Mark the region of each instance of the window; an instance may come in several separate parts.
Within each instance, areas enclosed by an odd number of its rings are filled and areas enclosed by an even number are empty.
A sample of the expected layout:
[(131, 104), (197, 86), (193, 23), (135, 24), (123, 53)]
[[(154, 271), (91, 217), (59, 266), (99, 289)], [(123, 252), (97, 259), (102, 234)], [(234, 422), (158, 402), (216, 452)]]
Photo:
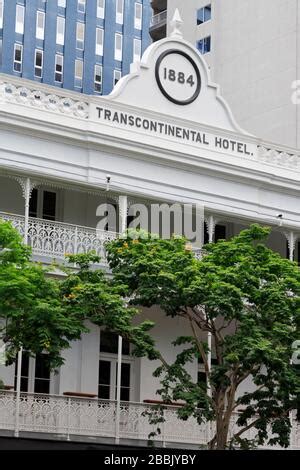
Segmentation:
[(105, 0), (97, 0), (97, 17), (103, 19), (104, 19), (105, 13)]
[(97, 28), (96, 31), (96, 52), (95, 50), (96, 55), (103, 55), (103, 50), (104, 34), (104, 30), (100, 28)]
[(124, 0), (116, 0), (116, 23), (121, 24), (123, 24), (124, 10)]
[(141, 30), (142, 28), (142, 8), (143, 8), (141, 3), (135, 3), (135, 10), (134, 25), (135, 29)]
[(197, 10), (197, 25), (199, 25), (207, 21), (211, 20), (211, 5), (208, 5), (204, 7)]
[(35, 368), (34, 389), (34, 393), (42, 393), (49, 394), (50, 388), (50, 370), (49, 363), (47, 360), (47, 354), (37, 354), (35, 358)]
[(64, 8), (66, 7), (66, 0), (58, 0), (58, 6)]
[[(22, 355), (21, 374), (21, 392), (28, 392), (29, 372), (29, 356), (28, 352), (24, 351), (23, 351)], [(18, 363), (18, 359), (17, 357), (15, 364), (15, 380), (14, 387), (16, 391), (17, 385), (17, 375)]]
[(197, 42), (197, 47), (198, 51), (202, 54), (205, 54), (211, 51), (211, 37), (209, 36), (207, 37), (202, 39), (198, 41)]
[(55, 192), (45, 191), (43, 191), (43, 199), (42, 214), (42, 218), (47, 220), (51, 220), (54, 221), (56, 216), (56, 198), (57, 196)]
[(114, 70), (114, 80), (113, 85), (115, 86), (121, 78), (121, 71), (119, 70)]
[(23, 71), (22, 70), (22, 62), (23, 50), (23, 46), (19, 44), (15, 44), (14, 49), (14, 63), (13, 67), (14, 71), (19, 72)]
[(83, 71), (83, 61), (81, 60), (75, 60), (75, 86), (80, 87), (82, 87)]
[(15, 32), (20, 34), (24, 34), (24, 14), (25, 10), (24, 6), (20, 5), (16, 5), (16, 15)]
[[(48, 394), (50, 391), (50, 369), (46, 354), (37, 354), (36, 357), (31, 357), (27, 351), (23, 351), (22, 355), (21, 376), (21, 392), (38, 393), (43, 393)], [(18, 360), (16, 360), (15, 369), (15, 390), (17, 385), (17, 374)]]
[(36, 50), (35, 53), (35, 76), (40, 78), (42, 77), (43, 59), (43, 51), (41, 50)]
[(0, 0), (0, 29), (4, 28), (3, 27), (3, 12), (4, 0)]
[(134, 39), (133, 50), (133, 62), (135, 62), (140, 61), (141, 55), (141, 40), (139, 39)]
[(98, 389), (98, 397), (104, 399), (110, 399), (111, 391), (111, 363), (110, 361), (106, 361), (100, 360), (99, 363), (99, 368)]
[(96, 92), (101, 93), (102, 91), (102, 66), (97, 64), (95, 65), (94, 80), (94, 88)]
[(56, 209), (57, 193), (55, 192), (34, 188), (30, 200), (29, 209), (29, 213), (30, 217), (36, 217), (54, 221), (56, 218)]
[(84, 13), (85, 11), (86, 4), (86, 0), (78, 0), (78, 11)]
[(77, 23), (76, 32), (76, 45), (77, 49), (79, 49), (83, 50), (84, 48), (84, 37), (85, 27), (84, 23), (79, 22)]
[(122, 61), (122, 52), (123, 38), (121, 34), (117, 33), (115, 35), (115, 60), (120, 61)]
[(2, 62), (3, 46), (3, 42), (1, 37), (0, 40), (0, 66), (2, 66)]
[(207, 381), (206, 374), (204, 370), (198, 370), (198, 382), (197, 380), (198, 385), (202, 385), (202, 386), (205, 390), (207, 387)]
[[(118, 335), (112, 332), (106, 330), (102, 331), (101, 330), (100, 345), (100, 352), (105, 353), (119, 354), (118, 353)], [(124, 339), (123, 338), (122, 345), (122, 354), (125, 355), (130, 355), (130, 344), (128, 340)]]
[[(202, 389), (207, 390), (207, 379), (204, 364), (202, 358), (198, 358), (198, 371), (197, 375), (198, 379), (197, 382), (199, 386), (201, 386)], [(216, 358), (212, 357), (211, 359), (211, 363), (212, 369), (214, 366), (218, 366), (218, 361)], [(201, 407), (201, 404), (199, 404), (199, 407)]]
[[(117, 362), (118, 344), (118, 336), (115, 334), (108, 331), (101, 331), (100, 342), (99, 376), (98, 377), (98, 398), (115, 400), (117, 392), (117, 374), (118, 366)], [(132, 368), (134, 361), (130, 356), (130, 345), (127, 340), (123, 339), (122, 346), (122, 355), (123, 353), (121, 371), (121, 401), (129, 401), (131, 398)]]
[(55, 59), (55, 81), (61, 83), (63, 82), (63, 56), (59, 54), (56, 54)]
[(37, 11), (36, 26), (36, 38), (39, 39), (44, 40), (45, 19), (45, 13), (41, 11)]
[(60, 45), (64, 45), (65, 27), (65, 18), (58, 16), (57, 19), (57, 24), (56, 39), (56, 43)]
[(38, 191), (35, 187), (32, 191), (29, 204), (29, 216), (32, 217), (37, 217), (37, 213), (38, 197)]

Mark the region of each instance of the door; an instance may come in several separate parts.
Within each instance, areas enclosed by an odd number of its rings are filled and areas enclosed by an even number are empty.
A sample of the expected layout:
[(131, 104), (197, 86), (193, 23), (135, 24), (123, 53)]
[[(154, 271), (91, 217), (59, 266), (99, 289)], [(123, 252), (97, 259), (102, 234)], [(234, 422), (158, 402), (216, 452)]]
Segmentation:
[(58, 198), (57, 196), (57, 192), (34, 188), (32, 192), (30, 201), (29, 210), (29, 216), (53, 221), (56, 220), (57, 212), (57, 202)]
[[(103, 399), (116, 400), (117, 396), (117, 382), (118, 360), (118, 335), (115, 334), (108, 331), (101, 331), (100, 336), (100, 354), (99, 361), (98, 384), (98, 397)], [(121, 393), (121, 401), (131, 401), (134, 395), (133, 387), (134, 359), (131, 357), (130, 352), (131, 347), (128, 341), (123, 339), (122, 350), (121, 383), (120, 391)]]
[[(39, 354), (34, 357), (30, 357), (28, 353), (24, 351), (22, 356), (21, 377), (21, 391), (31, 393), (43, 393), (47, 394), (50, 393), (50, 368), (48, 363), (46, 354)], [(18, 361), (16, 361), (15, 368), (15, 391), (17, 384), (17, 373)]]

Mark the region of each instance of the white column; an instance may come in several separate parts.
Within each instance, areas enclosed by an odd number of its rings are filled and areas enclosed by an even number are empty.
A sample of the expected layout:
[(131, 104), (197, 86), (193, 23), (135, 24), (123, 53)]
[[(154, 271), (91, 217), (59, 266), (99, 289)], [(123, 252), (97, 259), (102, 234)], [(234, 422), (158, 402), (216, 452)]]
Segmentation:
[[(29, 217), (29, 207), (32, 188), (31, 182), (29, 176), (24, 180), (18, 181), (21, 183), (23, 191), (23, 196), (25, 200), (24, 228), (24, 236), (23, 240), (26, 245), (28, 244)], [(19, 428), (20, 406), (21, 382), (22, 358), (23, 351), (23, 347), (21, 346), (18, 352), (17, 380), (16, 381), (16, 408), (15, 427), (15, 431), (14, 433), (15, 437), (19, 437)]]
[[(121, 389), (121, 380), (122, 358), (122, 338), (120, 335), (118, 338), (118, 351), (117, 374), (117, 388), (116, 407), (116, 411), (115, 434), (115, 443), (119, 445), (120, 439), (120, 411)], [(121, 234), (125, 233), (127, 226), (128, 197), (126, 196), (119, 196), (119, 225)]]
[(116, 408), (116, 412), (115, 433), (115, 443), (119, 445), (120, 439), (120, 411), (121, 389), (121, 379), (122, 357), (122, 338), (120, 335), (118, 338), (118, 352), (117, 373), (117, 387)]
[(24, 189), (25, 209), (25, 214), (24, 233), (24, 244), (28, 244), (28, 239), (29, 219), (29, 208), (31, 193), (32, 188), (31, 185), (30, 178), (26, 178), (25, 183)]
[(122, 234), (126, 231), (127, 227), (127, 220), (128, 204), (128, 200), (127, 196), (119, 196), (119, 219), (120, 221), (119, 226), (119, 230)]
[[(206, 220), (206, 221), (208, 232), (209, 243), (213, 243), (214, 240), (215, 228), (217, 222), (214, 216), (210, 215)], [(211, 355), (212, 341), (212, 336), (211, 332), (208, 332), (207, 338), (208, 344), (208, 350), (207, 357), (209, 373), (211, 371), (212, 353)], [(207, 381), (207, 393), (210, 398), (212, 394), (209, 378)]]
[[(288, 243), (289, 255), (289, 259), (290, 261), (294, 261), (294, 257), (296, 245), (298, 238), (298, 236), (292, 231), (285, 233)], [(293, 425), (293, 413), (291, 410), (289, 413), (289, 417), (291, 425), (291, 432), (290, 439), (292, 439)], [(290, 361), (290, 364), (292, 364), (292, 358)], [(291, 446), (291, 441), (289, 446), (290, 448)]]
[(22, 360), (22, 356), (23, 350), (22, 346), (21, 346), (18, 352), (17, 376), (16, 393), (16, 403), (15, 424), (15, 430), (14, 435), (15, 437), (19, 437), (19, 432), (20, 424), (19, 426), (20, 410), (20, 398), (21, 380)]

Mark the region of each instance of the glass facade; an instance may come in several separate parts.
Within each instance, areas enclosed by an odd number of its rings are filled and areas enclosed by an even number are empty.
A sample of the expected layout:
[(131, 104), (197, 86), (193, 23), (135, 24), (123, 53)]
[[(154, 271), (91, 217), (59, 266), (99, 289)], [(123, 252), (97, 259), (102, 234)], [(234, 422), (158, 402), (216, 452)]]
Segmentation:
[(115, 82), (130, 71), (130, 64), (140, 56), (150, 43), (149, 28), (152, 11), (149, 0), (69, 0), (53, 0), (47, 2), (40, 0), (0, 0), (0, 72), (39, 81), (47, 84), (91, 94), (96, 93), (106, 94), (110, 93)]

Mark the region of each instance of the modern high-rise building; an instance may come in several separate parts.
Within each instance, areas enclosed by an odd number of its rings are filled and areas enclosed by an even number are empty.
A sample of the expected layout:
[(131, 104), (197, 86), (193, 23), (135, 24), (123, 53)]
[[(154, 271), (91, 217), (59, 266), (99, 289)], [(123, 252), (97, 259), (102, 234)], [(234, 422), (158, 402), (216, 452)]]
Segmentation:
[(108, 94), (121, 76), (128, 73), (132, 62), (138, 60), (150, 41), (149, 26), (151, 11), (149, 0), (0, 0), (0, 72), (14, 75), (56, 86), (89, 94)]
[(155, 0), (151, 2), (154, 12), (150, 33), (153, 39), (157, 40), (166, 36), (174, 11), (178, 8), (183, 21), (182, 27), (183, 37), (197, 46), (199, 52), (203, 54), (211, 72), (213, 80), (220, 85), (222, 94), (228, 102), (239, 124), (248, 131), (262, 138), (288, 146), (300, 148), (300, 106), (296, 105), (300, 74), (299, 50), (300, 46), (300, 3), (296, 0), (260, 0), (192, 0), (185, 2), (178, 0)]

